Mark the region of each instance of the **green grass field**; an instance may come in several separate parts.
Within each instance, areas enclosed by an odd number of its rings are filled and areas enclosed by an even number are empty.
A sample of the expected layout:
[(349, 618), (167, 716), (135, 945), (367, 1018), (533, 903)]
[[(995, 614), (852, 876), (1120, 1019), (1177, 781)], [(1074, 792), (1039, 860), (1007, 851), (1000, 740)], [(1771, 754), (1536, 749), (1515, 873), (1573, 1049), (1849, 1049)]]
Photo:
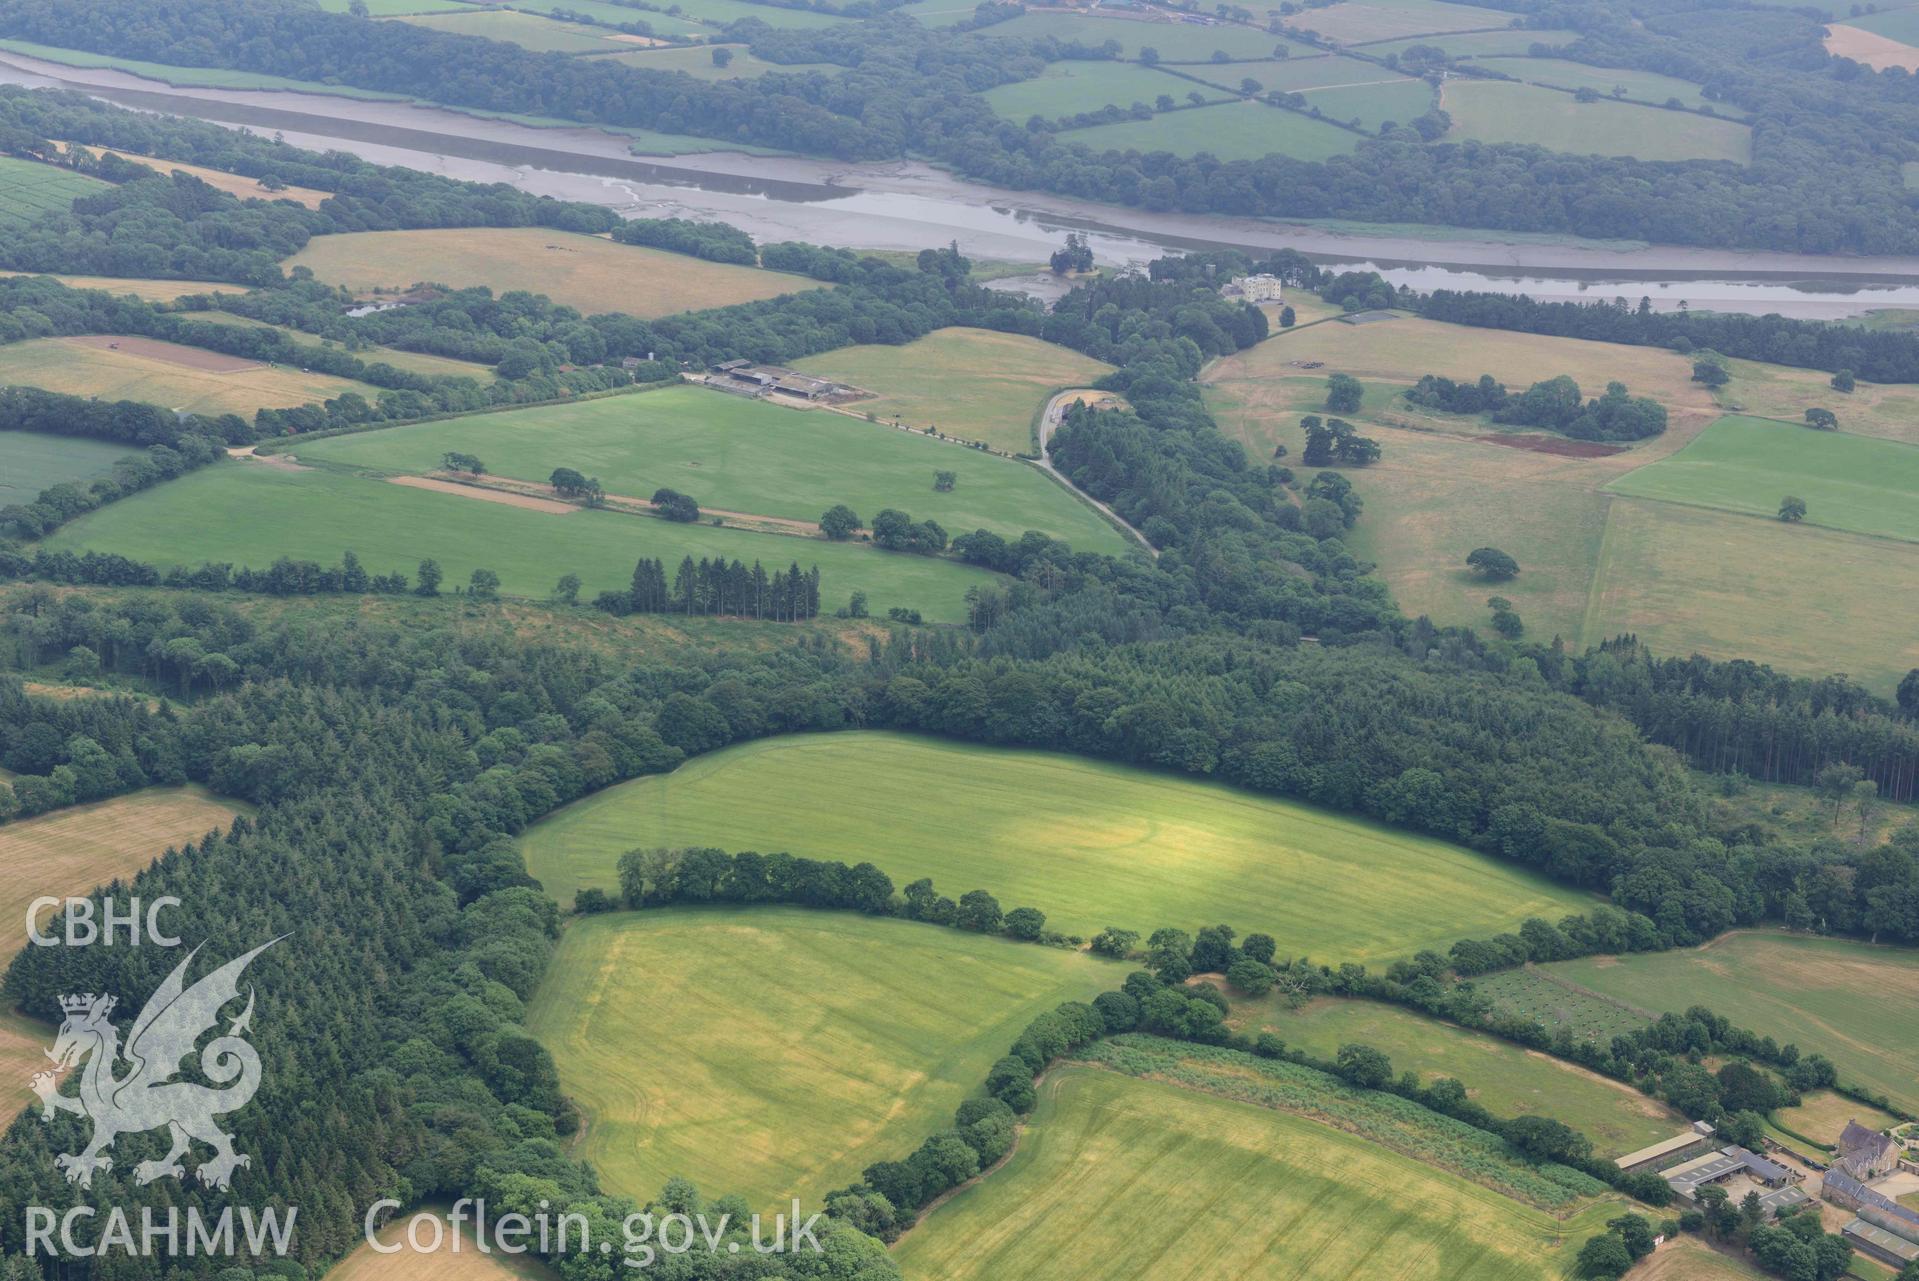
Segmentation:
[(1292, 18), (1297, 25), (1343, 44), (1362, 44), (1417, 36), (1510, 27), (1515, 20), (1511, 13), (1441, 0), (1346, 0), (1323, 8), (1306, 10)]
[(237, 463), (210, 467), (93, 512), (66, 526), (49, 541), (54, 546), (114, 551), (142, 560), (191, 565), (209, 560), (265, 568), (279, 555), (334, 564), (344, 550), (354, 550), (371, 572), (412, 571), (422, 558), (436, 558), (446, 575), (445, 589), (464, 584), (475, 567), (497, 571), (506, 594), (544, 598), (563, 574), (577, 573), (584, 582), (583, 599), (627, 585), (638, 557), (661, 557), (671, 570), (684, 555), (764, 562), (769, 573), (792, 562), (821, 568), (824, 610), (837, 609), (856, 590), (866, 591), (876, 616), (895, 606), (918, 609), (931, 621), (955, 621), (965, 618), (964, 592), (993, 578), (955, 561), (883, 552), (871, 547), (673, 522), (612, 512), (575, 510), (559, 514), (401, 486), (332, 471)]
[(68, 209), (77, 198), (108, 190), (108, 184), (56, 165), (0, 155), (0, 228), (23, 226), (50, 212)]
[[(1502, 56), (1479, 58), (1478, 64), (1524, 81), (1567, 89), (1591, 88), (1610, 98), (1619, 87), (1625, 90), (1624, 97), (1663, 106), (1673, 98), (1687, 106), (1696, 108), (1707, 103), (1698, 84), (1677, 78), (1638, 70), (1595, 66), (1566, 60)], [(1715, 104), (1715, 110), (1723, 114), (1738, 114), (1736, 110), (1722, 104)]]
[(1565, 30), (1541, 30), (1515, 28), (1462, 34), (1427, 35), (1367, 44), (1363, 52), (1381, 58), (1420, 45), (1438, 47), (1454, 58), (1499, 55), (1526, 55), (1534, 45), (1562, 46), (1578, 39), (1578, 33)]
[(512, 44), (533, 52), (579, 53), (618, 50), (623, 45), (608, 37), (616, 33), (578, 24), (568, 23), (540, 15), (501, 9), (468, 8), (407, 16), (399, 19), (409, 24), (449, 34), (469, 35)]
[[(391, 17), (433, 12), (458, 11), (467, 7), (458, 0), (364, 0), (370, 17)], [(328, 12), (345, 13), (350, 11), (353, 0), (312, 0), (316, 7)]]
[(1653, 1021), (1648, 1012), (1557, 981), (1537, 969), (1519, 968), (1474, 979), (1475, 990), (1492, 1001), (1500, 1013), (1525, 1019), (1553, 1032), (1564, 1029), (1577, 1039), (1607, 1043), (1614, 1036), (1642, 1028)]
[(1442, 106), (1454, 119), (1446, 140), (1529, 143), (1567, 154), (1624, 155), (1655, 161), (1702, 159), (1747, 163), (1751, 153), (1751, 131), (1745, 124), (1633, 104), (1604, 101), (1581, 103), (1568, 93), (1532, 85), (1491, 81), (1452, 81), (1442, 91)]
[(1215, 52), (1225, 52), (1230, 59), (1266, 59), (1282, 41), (1259, 28), (1234, 24), (1207, 25), (1141, 21), (1124, 18), (1051, 11), (1029, 12), (989, 28), (994, 37), (1021, 39), (1053, 38), (1095, 47), (1109, 40), (1119, 42), (1123, 58), (1136, 59), (1142, 47), (1156, 49), (1164, 63), (1203, 63), (1211, 60)]
[[(704, 507), (811, 522), (833, 503), (845, 502), (868, 520), (888, 506), (936, 520), (953, 535), (984, 527), (1013, 538), (1033, 528), (1087, 550), (1121, 553), (1127, 544), (1099, 515), (1030, 465), (821, 410), (799, 410), (687, 386), (565, 405), (493, 413), (293, 445), (297, 458), (418, 475), (438, 468), (448, 449), (477, 454), (493, 475), (544, 482), (556, 466), (569, 466), (600, 479), (608, 493), (643, 498), (666, 486), (694, 495)], [(935, 493), (932, 481), (937, 470), (952, 470), (959, 480), (952, 492)]]
[(807, 278), (745, 266), (717, 263), (592, 236), (535, 228), (467, 228), (344, 233), (314, 237), (303, 250), (283, 263), (287, 269), (306, 265), (321, 281), (363, 293), (382, 288), (402, 288), (425, 281), (460, 288), (486, 284), (498, 294), (516, 290), (533, 291), (588, 314), (619, 312), (645, 319), (688, 310), (725, 306), (821, 287)]
[(8, 430), (0, 432), (0, 506), (31, 502), (40, 491), (51, 486), (71, 482), (84, 482), (108, 473), (116, 459), (144, 452), (134, 446), (90, 439)]
[(713, 28), (693, 20), (688, 16), (677, 16), (653, 10), (637, 10), (599, 0), (515, 0), (514, 8), (532, 13), (551, 14), (557, 10), (579, 15), (614, 26), (644, 21), (656, 36), (701, 39), (717, 34)]
[(1747, 414), (1803, 425), (1806, 408), (1828, 408), (1839, 418), (1841, 431), (1849, 435), (1865, 435), (1919, 446), (1919, 388), (1911, 384), (1874, 384), (1858, 381), (1852, 393), (1838, 393), (1829, 386), (1829, 375), (1824, 372), (1731, 359), (1725, 364), (1732, 380), (1714, 394), (1720, 403), (1729, 408), (1735, 406)]
[(1804, 1052), (1822, 1052), (1838, 1067), (1841, 1080), (1885, 1095), (1909, 1110), (1919, 1109), (1919, 1080), (1911, 1069), (1919, 1050), (1919, 951), (1768, 932), (1741, 932), (1699, 949), (1558, 963), (1547, 967), (1551, 972), (1609, 996), (1656, 1011), (1681, 1010), (1698, 1003), (1758, 1033), (1797, 1043)]
[(894, 1248), (908, 1281), (1213, 1281), (1217, 1278), (1285, 1277), (1288, 1281), (1341, 1281), (1390, 1276), (1396, 1281), (1533, 1281), (1566, 1275), (1583, 1239), (1600, 1230), (1607, 1212), (1596, 1208), (1566, 1221), (1330, 1126), (1262, 1106), (1087, 1067), (1050, 1073), (1016, 1151), (1004, 1166), (937, 1209)]
[(902, 346), (872, 345), (850, 347), (799, 361), (796, 367), (808, 374), (843, 381), (878, 394), (875, 399), (856, 402), (851, 409), (917, 427), (935, 427), (943, 433), (1015, 453), (1033, 452), (1033, 422), (1053, 392), (1087, 384), (1113, 371), (1111, 366), (1071, 350), (1030, 337), (966, 328), (947, 328)]
[(1274, 153), (1304, 160), (1320, 160), (1352, 151), (1364, 137), (1300, 113), (1253, 102), (1241, 101), (1166, 113), (1145, 121), (1130, 121), (1065, 131), (1057, 137), (1100, 151), (1167, 152), (1184, 158), (1207, 153), (1221, 160), (1257, 159)]
[[(1287, 951), (1326, 961), (1374, 962), (1513, 927), (1532, 914), (1555, 920), (1592, 900), (1456, 846), (1218, 784), (1052, 753), (981, 747), (875, 731), (765, 739), (696, 758), (672, 773), (617, 785), (566, 807), (526, 831), (523, 848), (530, 870), (563, 903), (581, 886), (614, 886), (617, 857), (631, 847), (701, 844), (876, 864), (900, 886), (927, 875), (949, 896), (984, 887), (1007, 908), (1030, 905), (1047, 913), (1051, 928), (1089, 936), (1110, 923), (1146, 933), (1165, 924), (1187, 929), (1218, 921), (1280, 937)], [(791, 823), (795, 805), (805, 806), (808, 823)]]
[(1369, 84), (1400, 78), (1398, 73), (1366, 60), (1338, 55), (1313, 54), (1276, 59), (1214, 65), (1200, 65), (1182, 69), (1185, 73), (1235, 91), (1243, 77), (1255, 78), (1267, 90), (1302, 91), (1320, 88)]
[(1806, 500), (1808, 524), (1919, 542), (1919, 447), (1870, 437), (1823, 431), (1747, 417), (1728, 417), (1718, 421), (1675, 454), (1623, 476), (1608, 486), (1611, 491), (1636, 497), (1700, 505), (1765, 517), (1775, 517), (1783, 495), (1796, 495)]
[(1416, 1071), (1426, 1082), (1445, 1076), (1461, 1081), (1477, 1102), (1499, 1116), (1544, 1115), (1562, 1121), (1590, 1137), (1601, 1156), (1615, 1156), (1641, 1148), (1686, 1128), (1687, 1121), (1678, 1113), (1628, 1087), (1567, 1063), (1397, 1007), (1358, 1001), (1317, 1000), (1296, 1011), (1270, 997), (1234, 1006), (1234, 1022), (1246, 1032), (1269, 1029), (1288, 1044), (1324, 1059), (1333, 1059), (1341, 1045), (1356, 1042), (1372, 1046), (1389, 1055), (1397, 1072)]
[(1171, 73), (1133, 63), (1105, 61), (1066, 61), (1049, 64), (1043, 76), (1000, 86), (982, 95), (999, 115), (1020, 124), (1035, 115), (1050, 120), (1098, 110), (1109, 105), (1127, 108), (1138, 102), (1153, 106), (1163, 94), (1184, 105), (1190, 92), (1202, 92), (1210, 102), (1226, 101), (1233, 94), (1219, 90), (1211, 90)]
[(1671, 504), (1616, 498), (1608, 510), (1580, 638), (1589, 642), (1632, 631), (1662, 656), (1683, 657), (1695, 651), (1719, 659), (1746, 658), (1805, 675), (1846, 674), (1888, 696), (1906, 672), (1919, 664), (1919, 605), (1909, 587), (1919, 579), (1919, 548), (1907, 543)]
[(799, 1194), (813, 1207), (825, 1193), (854, 1182), (867, 1163), (907, 1156), (925, 1137), (951, 1124), (953, 1112), (1032, 1017), (1067, 1000), (1086, 1000), (1119, 984), (1125, 969), (1089, 956), (899, 920), (784, 908), (659, 911), (577, 919), (569, 924), (529, 1012), (529, 1030), (554, 1053), (563, 1087), (588, 1114), (581, 1150), (608, 1189), (646, 1200), (673, 1176), (689, 1177), (709, 1196), (738, 1192), (761, 1209)]
[[(745, 19), (756, 19), (778, 29), (810, 29), (842, 24), (849, 20), (831, 13), (751, 3), (746, 0), (675, 0), (664, 8), (677, 8), (679, 17), (709, 24), (709, 36), (713, 34), (711, 29)], [(638, 20), (651, 22), (655, 15), (641, 10)], [(625, 21), (635, 21), (632, 16)]]
[(1318, 110), (1325, 119), (1345, 123), (1357, 122), (1364, 128), (1377, 131), (1388, 121), (1405, 124), (1429, 112), (1435, 104), (1435, 95), (1431, 86), (1421, 80), (1403, 79), (1385, 83), (1324, 88), (1304, 91), (1307, 107)]
[[(633, 50), (597, 60), (612, 61), (633, 69), (681, 71), (703, 80), (752, 78), (771, 72), (794, 74), (813, 71), (835, 74), (842, 68), (827, 63), (783, 64), (766, 61), (752, 55), (744, 45), (669, 47)], [(726, 67), (718, 67), (713, 60), (714, 48), (726, 48), (732, 55)]]

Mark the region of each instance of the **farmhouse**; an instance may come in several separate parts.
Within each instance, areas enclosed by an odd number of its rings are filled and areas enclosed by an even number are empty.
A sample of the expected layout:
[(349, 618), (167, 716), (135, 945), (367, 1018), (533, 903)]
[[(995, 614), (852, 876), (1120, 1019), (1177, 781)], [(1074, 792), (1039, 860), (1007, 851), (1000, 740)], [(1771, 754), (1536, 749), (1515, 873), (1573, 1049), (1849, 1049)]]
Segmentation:
[(1888, 1135), (1862, 1126), (1855, 1120), (1850, 1120), (1839, 1140), (1839, 1158), (1836, 1164), (1854, 1179), (1864, 1182), (1891, 1172), (1899, 1166), (1902, 1146)]
[(1618, 1158), (1615, 1163), (1623, 1172), (1630, 1173), (1653, 1169), (1669, 1161), (1698, 1154), (1710, 1147), (1715, 1128), (1706, 1122), (1695, 1122), (1692, 1129)]

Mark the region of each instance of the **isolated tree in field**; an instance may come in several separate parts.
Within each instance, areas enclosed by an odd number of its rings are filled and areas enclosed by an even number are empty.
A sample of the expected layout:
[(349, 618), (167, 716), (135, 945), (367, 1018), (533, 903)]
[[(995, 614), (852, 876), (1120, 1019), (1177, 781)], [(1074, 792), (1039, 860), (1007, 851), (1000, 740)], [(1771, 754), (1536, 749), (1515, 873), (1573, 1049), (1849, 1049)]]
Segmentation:
[(570, 605), (576, 604), (582, 584), (578, 574), (569, 573), (562, 576), (557, 582), (554, 589), (552, 599), (559, 603)]
[(1466, 559), (1467, 566), (1488, 581), (1504, 581), (1512, 579), (1521, 571), (1519, 565), (1510, 555), (1499, 549), (1491, 547), (1481, 547), (1470, 552)]
[(1325, 408), (1334, 413), (1349, 413), (1358, 411), (1363, 397), (1363, 386), (1351, 376), (1343, 373), (1333, 373), (1328, 380), (1328, 391)]
[(1803, 499), (1795, 496), (1786, 496), (1781, 501), (1778, 512), (1778, 520), (1790, 523), (1802, 521), (1807, 513), (1807, 504)]
[(1244, 77), (1240, 82), (1239, 87), (1241, 94), (1247, 97), (1254, 97), (1262, 91), (1263, 85), (1256, 79), (1249, 77)]
[(693, 523), (699, 520), (700, 512), (696, 501), (691, 497), (669, 488), (663, 487), (655, 491), (650, 500), (657, 513), (666, 519), (681, 523)]
[(1829, 384), (1834, 390), (1844, 393), (1850, 393), (1854, 391), (1856, 386), (1856, 378), (1854, 372), (1849, 369), (1842, 369), (1833, 374)]
[(1022, 907), (1014, 909), (1006, 914), (1003, 927), (1005, 935), (1023, 941), (1034, 941), (1039, 939), (1044, 929), (1046, 916), (1037, 909)]
[(487, 469), (484, 463), (476, 456), (460, 452), (450, 451), (442, 455), (442, 465), (444, 470), (465, 472), (476, 476), (485, 474)]
[(1836, 416), (1831, 410), (1819, 407), (1813, 407), (1806, 410), (1804, 416), (1806, 423), (1815, 430), (1834, 431), (1839, 427)]
[(569, 467), (559, 467), (554, 469), (549, 478), (549, 485), (558, 493), (564, 496), (576, 496), (584, 491), (587, 478), (581, 472)]
[(1204, 95), (1197, 91), (1191, 91), (1186, 96), (1188, 102), (1195, 107), (1205, 105), (1206, 100)]
[(500, 581), (498, 574), (490, 569), (476, 568), (470, 576), (467, 594), (472, 598), (490, 600), (497, 597)]
[(850, 596), (845, 612), (846, 617), (856, 619), (862, 619), (869, 617), (869, 607), (867, 594), (863, 591), (853, 591)]
[(711, 56), (714, 67), (723, 68), (727, 67), (733, 59), (733, 50), (722, 46), (713, 48)]
[(1296, 311), (1291, 305), (1284, 305), (1279, 314), (1279, 323), (1282, 328), (1290, 328), (1296, 325)]
[(1148, 46), (1140, 49), (1138, 57), (1141, 64), (1150, 67), (1156, 65), (1160, 60), (1161, 55), (1156, 48)]
[(1730, 376), (1720, 364), (1707, 360), (1698, 360), (1693, 365), (1692, 381), (1711, 387), (1723, 386), (1730, 381)]
[(952, 492), (956, 487), (958, 478), (955, 472), (943, 470), (935, 471), (935, 477), (933, 487), (935, 492)]
[(831, 540), (844, 540), (850, 538), (863, 527), (860, 517), (846, 504), (836, 504), (823, 513), (819, 521), (821, 532)]
[(420, 562), (416, 574), (415, 594), (426, 597), (439, 595), (439, 587), (442, 580), (442, 570), (435, 560), (427, 559)]
[(1162, 112), (1174, 110), (1177, 105), (1176, 100), (1169, 94), (1159, 94), (1155, 100), (1155, 110)]

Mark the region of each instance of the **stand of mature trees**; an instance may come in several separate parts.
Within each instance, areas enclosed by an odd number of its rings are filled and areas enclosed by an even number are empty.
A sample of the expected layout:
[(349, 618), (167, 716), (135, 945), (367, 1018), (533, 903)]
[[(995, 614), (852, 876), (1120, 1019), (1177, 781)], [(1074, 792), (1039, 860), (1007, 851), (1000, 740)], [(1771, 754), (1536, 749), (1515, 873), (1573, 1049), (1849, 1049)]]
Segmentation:
[(769, 576), (758, 560), (749, 568), (737, 559), (729, 563), (723, 558), (693, 560), (690, 556), (683, 559), (669, 584), (663, 561), (644, 557), (636, 564), (629, 590), (603, 592), (593, 601), (595, 607), (617, 615), (670, 612), (688, 615), (729, 615), (790, 622), (816, 617), (820, 610), (820, 576), (817, 566), (803, 571), (796, 563)]

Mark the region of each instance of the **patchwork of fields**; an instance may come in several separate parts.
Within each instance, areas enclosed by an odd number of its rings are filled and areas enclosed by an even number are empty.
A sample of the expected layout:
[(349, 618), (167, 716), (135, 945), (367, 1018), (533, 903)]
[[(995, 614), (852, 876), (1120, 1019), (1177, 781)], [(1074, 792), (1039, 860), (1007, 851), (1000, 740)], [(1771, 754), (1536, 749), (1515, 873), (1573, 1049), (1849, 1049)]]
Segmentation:
[(1547, 970), (1597, 992), (1660, 1012), (1702, 1004), (1740, 1025), (1825, 1054), (1838, 1067), (1840, 1079), (1886, 1095), (1909, 1110), (1919, 1110), (1919, 1086), (1910, 1067), (1919, 1051), (1919, 952), (1844, 941), (1757, 931), (1728, 935), (1700, 949), (1555, 963)]
[(904, 345), (866, 345), (844, 348), (797, 362), (796, 368), (814, 376), (846, 382), (877, 394), (852, 406), (854, 411), (983, 443), (1014, 453), (1034, 452), (1033, 424), (1052, 392), (1089, 384), (1112, 371), (1112, 367), (1072, 350), (1029, 337), (968, 328), (946, 328)]
[(1493, 30), (1511, 27), (1515, 21), (1512, 13), (1440, 0), (1344, 0), (1340, 3), (1306, 11), (1296, 17), (1297, 24), (1339, 44), (1358, 45), (1407, 37), (1455, 32)]
[[(327, 471), (237, 462), (209, 467), (85, 515), (51, 537), (49, 546), (108, 551), (165, 564), (195, 565), (208, 560), (264, 568), (280, 556), (335, 563), (343, 551), (354, 550), (371, 572), (407, 572), (427, 557), (438, 560), (450, 591), (479, 567), (497, 572), (504, 593), (543, 599), (561, 576), (571, 572), (583, 579), (583, 599), (628, 585), (637, 558), (662, 557), (670, 570), (685, 556), (765, 563), (768, 574), (793, 562), (821, 568), (823, 605), (829, 614), (858, 590), (868, 593), (874, 614), (895, 607), (918, 609), (931, 621), (962, 620), (966, 588), (995, 581), (993, 576), (947, 559), (884, 552), (872, 547), (790, 537), (602, 511), (570, 509), (558, 514)], [(207, 511), (223, 512), (222, 521), (206, 521)]]
[[(1086, 550), (1124, 551), (1122, 536), (1087, 506), (1029, 465), (822, 410), (799, 410), (687, 386), (566, 405), (488, 414), (294, 444), (298, 458), (415, 475), (435, 470), (448, 449), (478, 455), (494, 475), (542, 482), (560, 465), (599, 478), (609, 494), (646, 497), (663, 486), (691, 494), (706, 508), (813, 522), (833, 503), (847, 503), (868, 521), (886, 507), (937, 520), (953, 535), (984, 527), (1014, 538), (1034, 528)], [(934, 492), (937, 470), (954, 471), (958, 482), (951, 492)]]
[[(1376, 962), (1511, 928), (1533, 914), (1555, 919), (1590, 903), (1587, 897), (1457, 846), (1222, 785), (1053, 753), (991, 748), (886, 733), (848, 732), (760, 740), (695, 758), (672, 773), (619, 784), (564, 808), (529, 829), (521, 841), (530, 871), (563, 903), (581, 886), (614, 887), (618, 855), (632, 847), (705, 845), (875, 864), (900, 886), (926, 875), (948, 896), (984, 887), (1006, 907), (1031, 906), (1047, 913), (1050, 928), (1088, 936), (1111, 924), (1147, 933), (1166, 924), (1188, 929), (1217, 920), (1284, 939), (1288, 950), (1328, 961)], [(797, 804), (812, 816), (802, 829), (789, 821)]]
[(1227, 101), (1237, 87), (1237, 79), (1225, 90), (1208, 91), (1179, 75), (1134, 63), (1106, 61), (1084, 62), (1070, 61), (1050, 64), (1039, 78), (1002, 85), (985, 93), (986, 101), (1004, 118), (1022, 123), (1034, 115), (1051, 120), (1096, 111), (1106, 106), (1130, 107), (1134, 103), (1153, 105), (1162, 94), (1184, 105), (1190, 92), (1199, 91), (1211, 102)]
[(461, 288), (486, 284), (497, 295), (518, 289), (538, 293), (590, 315), (618, 311), (645, 319), (687, 310), (724, 306), (820, 287), (814, 280), (750, 267), (710, 262), (601, 238), (538, 228), (471, 228), (369, 232), (319, 236), (283, 264), (284, 268), (309, 267), (318, 279), (359, 293), (400, 289), (422, 282)]
[(1343, 1281), (1371, 1275), (1385, 1259), (1397, 1281), (1429, 1281), (1470, 1276), (1477, 1281), (1526, 1281), (1568, 1275), (1573, 1255), (1606, 1215), (1595, 1209), (1566, 1221), (1328, 1126), (1266, 1107), (1095, 1069), (1057, 1069), (1047, 1077), (1018, 1149), (1001, 1169), (935, 1210), (894, 1251), (909, 1281), (1193, 1281), (1224, 1276), (1283, 1276), (1292, 1281)]
[(953, 1112), (1032, 1017), (1067, 1000), (1086, 1000), (1119, 984), (1124, 968), (1081, 953), (1044, 948), (919, 923), (789, 908), (661, 910), (583, 918), (570, 924), (530, 1009), (529, 1028), (554, 1054), (562, 1084), (588, 1114), (582, 1149), (609, 1188), (645, 1201), (672, 1176), (688, 1177), (707, 1194), (738, 1193), (765, 1210), (797, 1194), (813, 1204), (876, 1160), (899, 1158), (951, 1121)]
[(1031, 12), (992, 26), (994, 36), (1034, 39), (1049, 37), (1095, 47), (1111, 40), (1120, 44), (1122, 58), (1137, 59), (1142, 49), (1154, 49), (1164, 63), (1202, 63), (1213, 61), (1217, 52), (1239, 61), (1269, 57), (1278, 42), (1274, 36), (1255, 27), (1233, 24), (1151, 22), (1120, 17), (1088, 16), (1057, 11)]
[(106, 335), (85, 337), (36, 339), (0, 346), (0, 383), (18, 383), (72, 395), (152, 403), (176, 410), (207, 415), (234, 413), (250, 419), (259, 408), (282, 408), (315, 403), (352, 391), (371, 401), (378, 397), (378, 388), (351, 380), (282, 366), (268, 366), (221, 353), (144, 338)]

